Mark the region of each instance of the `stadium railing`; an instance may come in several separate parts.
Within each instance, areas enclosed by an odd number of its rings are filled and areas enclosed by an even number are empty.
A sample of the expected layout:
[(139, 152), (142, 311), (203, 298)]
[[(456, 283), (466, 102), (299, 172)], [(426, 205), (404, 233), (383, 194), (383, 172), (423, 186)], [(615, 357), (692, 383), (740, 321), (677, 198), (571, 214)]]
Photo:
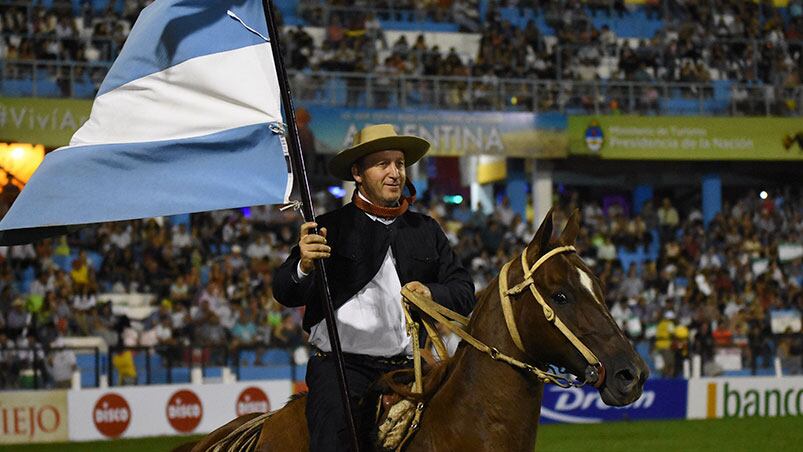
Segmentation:
[[(62, 381), (62, 387), (80, 387), (85, 388), (123, 385), (139, 385), (185, 383), (193, 383), (193, 372), (197, 371), (202, 381), (224, 381), (227, 374), (235, 376), (237, 381), (272, 379), (288, 379), (292, 381), (303, 379), (306, 371), (304, 359), (296, 360), (297, 349), (276, 347), (259, 344), (235, 347), (223, 346), (191, 345), (160, 346), (102, 347), (22, 347), (0, 348), (0, 390), (35, 389), (51, 388), (59, 385), (54, 379), (55, 353), (68, 352), (74, 355), (75, 369), (61, 370), (61, 374), (72, 375), (70, 379)], [(129, 374), (121, 368), (121, 358), (132, 366)], [(125, 375), (121, 379), (121, 369)]]
[[(763, 84), (750, 84), (721, 81), (704, 83), (644, 82), (609, 80), (580, 81), (572, 80), (550, 80), (479, 77), (424, 76), (322, 71), (296, 71), (289, 72), (295, 98), (299, 103), (309, 105), (378, 108), (401, 108), (494, 111), (554, 111), (571, 114), (613, 114), (622, 113), (668, 115), (711, 115), (794, 116), (803, 115), (803, 86), (786, 88)], [(0, 73), (0, 94), (13, 97), (57, 97), (92, 98), (111, 64), (43, 61), (4, 61)]]
[(105, 350), (98, 347), (78, 347), (74, 346), (52, 347), (34, 346), (36, 347), (6, 347), (0, 348), (0, 390), (13, 389), (39, 389), (54, 385), (53, 376), (54, 357), (58, 353), (67, 352), (75, 354), (75, 368), (81, 372), (81, 387), (100, 387), (103, 366), (106, 358)]

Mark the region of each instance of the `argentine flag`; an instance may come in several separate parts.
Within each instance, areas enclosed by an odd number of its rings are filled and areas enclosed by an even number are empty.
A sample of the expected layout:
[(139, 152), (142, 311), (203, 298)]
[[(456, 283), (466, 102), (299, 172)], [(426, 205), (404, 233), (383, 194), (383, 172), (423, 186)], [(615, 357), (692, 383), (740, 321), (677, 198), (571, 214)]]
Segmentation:
[(287, 202), (292, 183), (286, 143), (283, 136), (280, 93), (261, 0), (158, 0), (143, 10), (122, 50), (99, 89), (88, 121), (75, 133), (68, 146), (50, 152), (0, 223), (0, 244), (14, 244), (67, 232), (75, 225)]

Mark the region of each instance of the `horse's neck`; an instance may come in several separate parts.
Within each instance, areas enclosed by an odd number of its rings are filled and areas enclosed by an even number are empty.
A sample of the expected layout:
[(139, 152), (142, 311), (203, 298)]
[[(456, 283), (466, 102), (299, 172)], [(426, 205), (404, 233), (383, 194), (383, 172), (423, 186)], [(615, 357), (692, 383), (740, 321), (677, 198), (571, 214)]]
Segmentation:
[[(449, 422), (451, 430), (480, 440), (471, 450), (480, 450), (475, 447), (483, 442), (491, 450), (498, 450), (498, 445), (509, 445), (504, 450), (532, 452), (535, 443), (544, 385), (532, 376), (503, 362), (496, 361), (464, 342), (451, 362), (452, 368), (446, 381), (433, 399), (428, 410), (445, 413), (444, 422)], [(515, 347), (505, 326), (498, 300), (492, 299), (478, 305), (471, 327), (471, 334), (486, 344), (521, 360), (527, 360)]]

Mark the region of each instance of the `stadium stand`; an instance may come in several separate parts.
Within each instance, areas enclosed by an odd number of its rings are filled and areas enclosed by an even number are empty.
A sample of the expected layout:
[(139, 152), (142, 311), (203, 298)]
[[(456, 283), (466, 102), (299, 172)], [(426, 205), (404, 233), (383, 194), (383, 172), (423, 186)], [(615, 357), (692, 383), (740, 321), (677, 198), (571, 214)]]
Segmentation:
[[(471, 1), (435, 2), (277, 2), (285, 23), (283, 27), (288, 66), (296, 71), (295, 84), (314, 94), (303, 100), (353, 106), (407, 106), (440, 108), (558, 110), (572, 112), (633, 112), (657, 114), (799, 114), (803, 105), (800, 86), (803, 21), (800, 0), (792, 0), (786, 8), (775, 8), (762, 3), (714, 0), (696, 3), (664, 1), (647, 6), (605, 1), (513, 2)], [(19, 95), (92, 97), (145, 1), (0, 2), (2, 21), (3, 93)], [(433, 94), (447, 92), (457, 84), (457, 101)], [(421, 92), (421, 85), (432, 91), (417, 99), (412, 93)], [(376, 94), (355, 95), (357, 90)]]
[[(417, 1), (282, 1), (277, 2), (284, 18), (283, 39), (297, 98), (313, 105), (476, 109), (692, 115), (800, 115), (803, 111), (801, 48), (803, 13), (800, 0), (778, 9), (762, 3), (715, 0), (707, 2), (657, 1), (646, 6), (617, 1)], [(203, 365), (206, 379), (222, 378), (224, 366), (234, 367), (240, 380), (304, 376), (304, 338), (299, 310), (283, 308), (272, 297), (271, 272), (288, 254), (298, 228), (296, 213), (256, 208), (90, 226), (66, 237), (0, 249), (0, 388), (14, 388), (28, 383), (19, 376), (36, 367), (45, 386), (55, 386), (51, 345), (72, 337), (99, 337), (104, 342), (97, 352), (77, 352), (75, 365), (82, 370), (82, 386), (97, 386), (96, 368), (107, 370), (112, 384), (190, 381), (192, 365)], [(763, 201), (754, 192), (726, 200), (722, 214), (706, 225), (695, 205), (674, 205), (671, 199), (653, 199), (636, 215), (626, 205), (568, 190), (554, 200), (559, 224), (576, 207), (584, 216), (577, 248), (602, 281), (612, 313), (654, 369), (664, 376), (681, 375), (680, 361), (691, 353), (702, 355), (705, 374), (766, 373), (777, 355), (789, 373), (800, 373), (803, 338), (771, 331), (774, 312), (803, 310), (803, 198), (799, 186), (773, 192)], [(146, 1), (45, 1), (0, 2), (0, 92), (6, 96), (92, 97)], [(445, 204), (433, 193), (417, 206), (439, 220), (481, 289), (499, 269), (534, 233), (533, 219), (518, 217), (502, 199), (491, 216), (469, 211), (465, 205)], [(715, 358), (720, 349), (735, 349), (746, 370), (728, 371)], [(321, 212), (341, 202), (324, 191)], [(4, 199), (0, 210), (6, 212), (12, 200)]]
[[(192, 233), (154, 220), (97, 225), (65, 239), (7, 248), (2, 251), (0, 303), (4, 312), (2, 340), (5, 353), (28, 344), (32, 338), (46, 345), (66, 336), (100, 336), (113, 351), (124, 346), (155, 347), (158, 353), (134, 353), (137, 381), (144, 383), (150, 366), (152, 383), (168, 381), (164, 365), (169, 346), (196, 346), (210, 378), (220, 377), (220, 365), (236, 363), (240, 379), (290, 376), (294, 349), (303, 345), (299, 311), (280, 307), (271, 296), (270, 275), (294, 242), (295, 220), (277, 211), (246, 217), (241, 210), (192, 214)], [(577, 248), (602, 280), (613, 315), (652, 363), (662, 354), (655, 347), (664, 321), (698, 332), (684, 345), (676, 342), (672, 351), (684, 354), (691, 349), (703, 356), (710, 372), (716, 372), (715, 349), (735, 346), (742, 350), (748, 372), (771, 367), (780, 337), (769, 329), (774, 310), (803, 309), (803, 268), (799, 243), (803, 227), (801, 194), (790, 188), (763, 201), (753, 194), (726, 204), (722, 214), (705, 227), (696, 207), (681, 212), (666, 198), (657, 209), (650, 200), (638, 215), (628, 213), (625, 206), (580, 199), (575, 191), (557, 200), (559, 225), (573, 208), (581, 208), (584, 222)], [(467, 213), (464, 206), (447, 205), (434, 198), (427, 211), (441, 222), (464, 264), (471, 269), (477, 288), (482, 288), (534, 232), (531, 220), (521, 218), (502, 201), (491, 216)], [(94, 385), (94, 357), (81, 354), (77, 366), (91, 372), (82, 382)], [(66, 248), (84, 250), (65, 267), (56, 264), (55, 254), (67, 255)], [(160, 300), (147, 306), (150, 315), (142, 315), (139, 302), (123, 305), (123, 300), (149, 300)], [(188, 367), (174, 367), (172, 381), (188, 380)], [(124, 308), (133, 309), (140, 314), (126, 317)], [(706, 324), (710, 335), (701, 334), (701, 324)], [(679, 375), (680, 369), (671, 366), (670, 375)], [(189, 357), (173, 357), (177, 365)], [(674, 360), (665, 352), (661, 362)], [(26, 366), (18, 362), (11, 366), (18, 370)]]

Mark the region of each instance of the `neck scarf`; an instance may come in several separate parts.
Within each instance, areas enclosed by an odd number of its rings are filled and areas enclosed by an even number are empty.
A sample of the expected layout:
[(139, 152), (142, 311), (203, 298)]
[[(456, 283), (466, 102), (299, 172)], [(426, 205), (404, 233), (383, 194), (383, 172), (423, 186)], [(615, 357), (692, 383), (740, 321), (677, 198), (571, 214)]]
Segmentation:
[(392, 219), (402, 215), (407, 211), (409, 207), (416, 199), (416, 191), (410, 180), (406, 180), (405, 185), (411, 196), (402, 196), (398, 206), (392, 207), (385, 207), (374, 204), (366, 200), (359, 196), (358, 189), (354, 189), (352, 200), (356, 207), (372, 215), (383, 218)]

